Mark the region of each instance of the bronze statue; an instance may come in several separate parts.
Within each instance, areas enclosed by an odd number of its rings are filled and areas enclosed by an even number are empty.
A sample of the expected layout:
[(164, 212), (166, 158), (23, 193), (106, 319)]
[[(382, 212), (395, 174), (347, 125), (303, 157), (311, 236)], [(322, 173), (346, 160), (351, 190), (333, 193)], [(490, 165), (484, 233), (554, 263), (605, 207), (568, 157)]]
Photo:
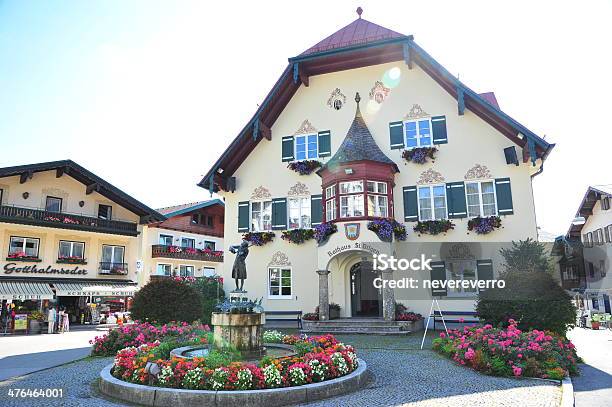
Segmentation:
[(240, 245), (233, 245), (229, 247), (229, 252), (236, 254), (236, 257), (233, 265), (232, 272), (232, 277), (235, 281), (236, 288), (235, 291), (243, 291), (244, 281), (247, 277), (246, 264), (246, 258), (249, 253), (249, 243), (244, 239)]

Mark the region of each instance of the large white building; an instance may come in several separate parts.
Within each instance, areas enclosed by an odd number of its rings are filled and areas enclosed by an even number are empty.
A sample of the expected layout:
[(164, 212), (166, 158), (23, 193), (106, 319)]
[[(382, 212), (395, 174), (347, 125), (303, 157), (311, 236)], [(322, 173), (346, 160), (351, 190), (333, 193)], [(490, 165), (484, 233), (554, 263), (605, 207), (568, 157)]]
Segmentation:
[[(320, 305), (322, 318), (326, 318), (328, 302), (340, 304), (342, 317), (367, 316), (393, 318), (393, 301), (402, 302), (415, 312), (427, 313), (433, 293), (423, 289), (409, 298), (398, 290), (374, 290), (371, 256), (374, 252), (397, 253), (427, 243), (437, 244), (438, 256), (432, 276), (436, 279), (491, 279), (500, 271), (499, 245), (474, 250), (474, 244), (504, 242), (537, 237), (532, 182), (553, 146), (499, 109), (493, 93), (478, 94), (454, 77), (415, 42), (413, 36), (400, 34), (360, 18), (295, 57), (289, 59), (289, 64), (251, 119), (201, 181), (199, 186), (219, 193), (225, 200), (225, 237), (229, 245), (239, 243), (245, 233), (275, 232), (275, 239), (262, 246), (252, 246), (247, 260), (248, 276), (245, 288), (252, 299), (262, 297), (267, 310), (299, 310), (311, 312)], [(336, 224), (337, 232), (320, 244), (311, 239), (299, 245), (280, 238), (284, 230), (312, 228), (323, 223)], [(383, 243), (367, 224), (381, 218), (394, 219), (407, 226), (407, 242)], [(476, 291), (458, 289), (434, 292), (445, 309), (472, 309)], [(468, 221), (477, 217), (501, 216), (502, 226), (485, 235), (468, 231)], [(454, 222), (454, 229), (435, 235), (412, 232), (415, 225), (446, 218)], [(436, 148), (435, 158), (421, 164), (405, 160), (405, 155), (428, 153), (427, 148)], [(223, 268), (227, 291), (235, 288), (231, 279), (233, 256), (229, 256)], [(322, 167), (306, 176), (287, 167), (310, 165), (316, 159)]]

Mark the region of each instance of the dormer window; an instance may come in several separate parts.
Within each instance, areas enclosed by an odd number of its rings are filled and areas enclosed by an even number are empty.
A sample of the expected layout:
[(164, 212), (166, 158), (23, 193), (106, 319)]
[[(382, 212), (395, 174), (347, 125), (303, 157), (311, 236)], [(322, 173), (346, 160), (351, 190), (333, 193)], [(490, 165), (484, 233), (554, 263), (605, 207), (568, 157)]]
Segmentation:
[(318, 158), (318, 134), (312, 134), (310, 135), (295, 136), (295, 147), (296, 149), (295, 154), (296, 160), (314, 159)]

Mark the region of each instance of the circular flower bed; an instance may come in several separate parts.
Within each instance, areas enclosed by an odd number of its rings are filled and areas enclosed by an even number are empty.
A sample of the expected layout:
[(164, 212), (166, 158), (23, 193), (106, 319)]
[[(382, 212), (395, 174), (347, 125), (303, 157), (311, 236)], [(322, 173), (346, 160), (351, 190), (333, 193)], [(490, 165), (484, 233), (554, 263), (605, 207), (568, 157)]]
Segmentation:
[(578, 373), (578, 358), (573, 344), (565, 338), (547, 331), (534, 330), (523, 332), (517, 328), (515, 320), (509, 320), (510, 324), (506, 329), (494, 328), (489, 324), (479, 327), (465, 327), (461, 330), (451, 330), (448, 335), (441, 333), (439, 338), (434, 339), (433, 344), (434, 350), (450, 358), (459, 364), (468, 366), (484, 373), (499, 376), (532, 377), (554, 379), (560, 380), (568, 375), (574, 375)]
[[(200, 390), (250, 390), (297, 386), (323, 381), (343, 376), (355, 370), (358, 364), (355, 350), (351, 347), (338, 342), (333, 336), (327, 335), (310, 337), (289, 335), (283, 336), (275, 335), (284, 343), (291, 343), (300, 356), (274, 359), (265, 357), (257, 365), (239, 362), (234, 362), (221, 366), (204, 358), (185, 359), (164, 357), (166, 352), (159, 352), (160, 345), (158, 341), (141, 345), (137, 347), (128, 347), (117, 352), (111, 371), (112, 376), (127, 382), (161, 387)], [(156, 363), (159, 373), (154, 376), (149, 374), (146, 369), (148, 362)]]

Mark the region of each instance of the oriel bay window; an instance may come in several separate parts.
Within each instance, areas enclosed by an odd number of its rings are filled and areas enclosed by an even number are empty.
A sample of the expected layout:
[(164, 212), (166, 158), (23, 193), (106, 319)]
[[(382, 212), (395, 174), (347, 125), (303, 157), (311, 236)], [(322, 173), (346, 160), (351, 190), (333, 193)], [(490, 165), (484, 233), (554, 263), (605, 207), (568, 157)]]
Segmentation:
[(387, 183), (383, 182), (371, 181), (367, 181), (368, 203), (368, 215), (378, 217), (388, 217), (388, 206), (387, 187)]
[(330, 186), (325, 189), (325, 201), (326, 221), (330, 221), (336, 219), (337, 216), (336, 207), (337, 209), (335, 195), (336, 197), (336, 184)]
[(358, 181), (340, 182), (339, 186), (340, 192), (340, 218), (361, 217), (365, 216), (364, 207), (364, 195), (363, 180)]
[(273, 267), (268, 269), (269, 273), (269, 278), (268, 297), (281, 299), (282, 298), (290, 299), (292, 297), (291, 268), (279, 268)]
[(349, 181), (341, 181), (336, 184), (328, 185), (325, 189), (325, 217), (326, 221), (338, 220), (348, 218), (381, 217), (385, 218), (391, 216), (390, 204), (392, 191), (387, 182), (372, 180), (353, 180)]

